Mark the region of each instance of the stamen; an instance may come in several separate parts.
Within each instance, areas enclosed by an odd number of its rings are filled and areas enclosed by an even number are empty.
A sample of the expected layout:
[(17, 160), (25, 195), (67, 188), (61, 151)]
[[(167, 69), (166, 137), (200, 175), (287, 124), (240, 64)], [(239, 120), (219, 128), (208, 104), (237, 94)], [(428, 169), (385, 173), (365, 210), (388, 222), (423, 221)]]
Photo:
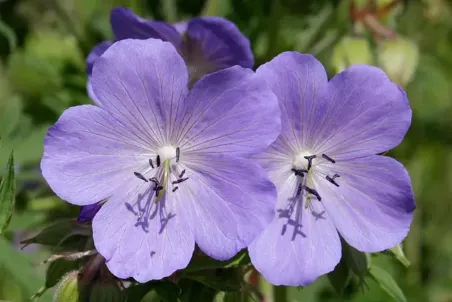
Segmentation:
[(306, 186), (303, 186), (304, 189), (309, 193), (317, 197), (318, 200), (321, 201), (321, 198), (318, 192), (314, 189), (312, 189)]
[(296, 176), (299, 176), (304, 177), (304, 173), (308, 173), (308, 170), (304, 169), (296, 169), (292, 168), (291, 171), (294, 172)]
[(179, 187), (174, 187), (172, 190), (172, 192), (175, 192), (178, 188)]
[(176, 149), (176, 162), (179, 162), (180, 154), (180, 149), (178, 146)]
[[(333, 178), (332, 178), (327, 175), (326, 178), (327, 180), (336, 186), (339, 187), (339, 184), (336, 183), (334, 179), (334, 176), (333, 177)], [(336, 173), (335, 176), (337, 175), (338, 176)]]
[(309, 156), (304, 156), (304, 158), (308, 160), (308, 165), (307, 170), (311, 170), (310, 169), (312, 165), (312, 160), (316, 158), (316, 155), (313, 155)]
[(138, 223), (141, 219), (143, 215), (143, 212), (139, 212), (137, 219), (137, 221)]
[(172, 184), (178, 184), (183, 182), (187, 180), (188, 180), (188, 176), (187, 178), (182, 178), (172, 182)]
[(163, 186), (156, 186), (157, 187), (154, 187), (155, 192), (156, 190), (156, 198), (158, 196), (161, 190), (163, 190)]
[(331, 162), (333, 163), (337, 162), (335, 160), (325, 154), (322, 154), (322, 157)]
[(185, 173), (185, 169), (183, 170), (182, 171), (179, 176), (179, 178), (182, 178)]
[(157, 167), (160, 167), (161, 162), (160, 161), (160, 157), (158, 154), (156, 160)]
[(149, 165), (150, 165), (153, 170), (154, 168), (154, 167), (152, 159), (149, 159)]
[(333, 175), (335, 176), (331, 177), (334, 179), (338, 177), (340, 177), (340, 175), (336, 174)]
[(134, 175), (138, 178), (146, 182), (148, 182), (148, 181), (141, 173), (135, 172), (134, 171)]
[(157, 178), (155, 177), (151, 177), (153, 178), (148, 179), (155, 184), (157, 186), (160, 184)]
[(303, 187), (301, 183), (298, 187), (296, 195), (297, 197), (300, 196), (301, 192)]

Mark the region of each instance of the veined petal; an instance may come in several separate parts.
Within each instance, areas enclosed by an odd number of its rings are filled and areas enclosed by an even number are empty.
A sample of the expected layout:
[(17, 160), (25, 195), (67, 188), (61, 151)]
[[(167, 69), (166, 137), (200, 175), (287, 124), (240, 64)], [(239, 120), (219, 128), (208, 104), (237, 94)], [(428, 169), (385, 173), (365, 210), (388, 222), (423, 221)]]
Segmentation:
[(197, 44), (202, 52), (204, 58), (208, 61), (221, 68), (237, 65), (247, 68), (252, 68), (254, 64), (254, 59), (249, 41), (240, 31), (235, 24), (221, 17), (201, 17), (190, 19), (186, 32), (189, 41)]
[(98, 59), (93, 69), (92, 82), (94, 92), (101, 102), (102, 107), (123, 121), (131, 124), (147, 137), (150, 144), (163, 146), (171, 141), (171, 134), (174, 130), (175, 119), (189, 90), (187, 86), (188, 81), (187, 70), (184, 62), (170, 43), (155, 39), (147, 40), (124, 40), (116, 42)]
[(44, 155), (41, 162), (41, 169), (43, 175), (54, 192), (63, 199), (71, 203), (79, 205), (86, 205), (96, 203), (110, 196), (116, 191), (120, 191), (126, 186), (135, 186), (142, 181), (133, 176), (133, 171), (142, 171), (146, 166), (149, 157), (154, 154), (147, 142), (133, 126), (121, 122), (101, 108), (91, 105), (84, 105), (70, 108), (66, 110), (55, 124), (49, 129), (44, 142)]
[(182, 152), (192, 154), (211, 154), (226, 153), (230, 155), (247, 156), (261, 152), (271, 144), (279, 134), (280, 126), (280, 120), (278, 104), (275, 96), (265, 85), (257, 79), (252, 71), (238, 66), (234, 66), (206, 76), (197, 83), (191, 91), (184, 103), (178, 119), (182, 122), (177, 138)]
[[(106, 258), (106, 263), (110, 271), (116, 276), (123, 279), (132, 277), (139, 282), (144, 282), (161, 279), (170, 275), (177, 270), (187, 267), (194, 250), (194, 236), (192, 227), (193, 217), (184, 197), (186, 192), (179, 194), (168, 194), (156, 204), (152, 199), (154, 192), (149, 184), (143, 182), (141, 188), (125, 191), (121, 194), (116, 195), (106, 202), (93, 220), (93, 236), (95, 245), (100, 254)], [(181, 185), (181, 190), (185, 189)]]
[(313, 135), (316, 139), (316, 143), (313, 149), (318, 154), (323, 153), (330, 154), (337, 159), (343, 159), (375, 154), (388, 150), (398, 145), (404, 137), (411, 123), (411, 111), (409, 103), (403, 90), (393, 83), (382, 70), (376, 67), (363, 65), (355, 65), (335, 76), (328, 84), (328, 96), (323, 100), (324, 106), (323, 116), (319, 117), (319, 126), (313, 130)]
[(259, 67), (256, 73), (259, 78), (270, 86), (278, 99), (281, 111), (282, 130), (278, 139), (272, 146), (269, 151), (275, 150), (279, 153), (292, 154), (301, 150), (311, 149), (314, 138), (311, 133), (320, 126), (319, 120), (323, 112), (323, 105), (320, 101), (326, 92), (327, 82), (327, 76), (324, 68), (320, 62), (310, 55), (301, 54), (297, 52), (284, 52), (276, 57), (271, 61)]
[(220, 155), (207, 155), (199, 157), (191, 156), (187, 159), (187, 165), (192, 174), (186, 185), (190, 192), (188, 198), (191, 202), (193, 217), (192, 221), (195, 232), (196, 243), (205, 253), (215, 259), (224, 260), (231, 258), (239, 251), (249, 245), (273, 219), (276, 194), (275, 186), (268, 179), (264, 170), (256, 162), (242, 158)]
[(395, 246), (405, 238), (412, 222), (415, 205), (409, 176), (402, 164), (388, 157), (374, 155), (345, 161), (337, 161), (334, 167), (334, 173), (341, 175), (336, 180), (340, 187), (336, 187), (322, 179), (316, 178), (315, 185), (322, 197), (322, 202), (331, 218), (342, 236), (350, 245), (363, 252), (378, 252)]
[(110, 21), (115, 36), (117, 40), (128, 39), (147, 39), (151, 38), (158, 39), (172, 43), (178, 49), (182, 41), (182, 37), (175, 27), (163, 21), (155, 21), (147, 20), (136, 15), (128, 8), (118, 7), (111, 11)]
[(321, 203), (313, 201), (307, 210), (302, 203), (302, 196), (295, 198), (298, 186), (296, 178), (290, 170), (282, 168), (278, 169), (274, 168), (269, 170), (272, 180), (274, 180), (278, 190), (278, 199), (276, 207), (276, 215), (273, 221), (248, 248), (251, 261), (258, 271), (271, 283), (276, 285), (297, 286), (310, 284), (320, 276), (333, 270), (341, 258), (341, 246), (338, 234), (331, 219)]
[(92, 89), (91, 80), (91, 76), (93, 67), (95, 62), (113, 43), (112, 41), (105, 41), (96, 45), (91, 51), (88, 55), (86, 61), (86, 67), (88, 76), (87, 89), (88, 95), (93, 102), (97, 105), (100, 106), (101, 104), (95, 95)]

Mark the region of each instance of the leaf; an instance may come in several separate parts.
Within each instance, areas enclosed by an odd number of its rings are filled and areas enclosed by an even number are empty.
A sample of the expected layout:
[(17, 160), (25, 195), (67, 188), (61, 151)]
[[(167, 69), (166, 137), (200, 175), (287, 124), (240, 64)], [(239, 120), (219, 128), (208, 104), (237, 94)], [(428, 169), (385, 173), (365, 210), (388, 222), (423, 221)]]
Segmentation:
[(343, 240), (342, 241), (342, 249), (343, 257), (347, 265), (351, 270), (355, 274), (359, 277), (362, 282), (368, 273), (369, 263), (370, 258), (367, 257), (365, 253), (358, 251)]
[(4, 22), (0, 20), (0, 34), (6, 38), (8, 42), (9, 46), (9, 51), (12, 52), (14, 51), (17, 45), (17, 39), (14, 30), (10, 27)]
[(224, 291), (239, 291), (242, 287), (243, 279), (240, 273), (237, 269), (233, 268), (228, 268), (224, 269), (223, 268), (219, 269), (199, 271), (188, 274), (184, 277), (194, 280), (207, 286), (213, 289)]
[(31, 244), (36, 244), (47, 245), (57, 247), (65, 241), (71, 237), (76, 235), (91, 236), (91, 231), (89, 225), (80, 224), (76, 222), (72, 219), (62, 219), (55, 222), (48, 226), (37, 235), (31, 238), (22, 241), (21, 243), (26, 245)]
[(50, 264), (47, 269), (46, 274), (46, 278), (45, 287), (47, 288), (51, 288), (57, 284), (64, 275), (69, 272), (74, 270), (78, 268), (78, 263), (75, 261), (71, 261), (63, 259), (59, 259), (50, 263)]
[(410, 266), (410, 262), (406, 257), (403, 251), (402, 246), (401, 244), (398, 245), (390, 249), (389, 250), (394, 257), (406, 267), (408, 268)]
[(2, 103), (0, 107), (0, 136), (2, 140), (7, 138), (13, 131), (18, 125), (21, 117), (22, 105), (20, 98), (16, 96), (8, 98), (8, 102)]
[[(14, 279), (16, 283), (20, 284), (23, 288), (28, 296), (32, 296), (36, 290), (37, 290), (45, 283), (44, 279), (36, 274), (32, 266), (25, 257), (16, 250), (10, 243), (0, 236), (0, 266), (10, 272)], [(39, 302), (43, 302), (50, 301), (50, 295), (46, 294), (48, 295), (43, 295)]]
[(245, 265), (250, 263), (250, 259), (246, 250), (242, 250), (244, 251), (239, 252), (236, 256), (231, 259), (227, 261), (221, 261), (213, 259), (207, 256), (198, 256), (193, 258), (187, 267), (183, 272), (193, 272), (203, 270), (221, 268), (229, 268), (236, 267), (240, 265)]
[(339, 295), (342, 295), (345, 288), (347, 286), (350, 279), (350, 269), (347, 264), (344, 258), (341, 258), (341, 259), (339, 263), (335, 268), (333, 271), (328, 274), (328, 278), (331, 284), (335, 290)]
[(160, 281), (156, 282), (149, 282), (151, 283), (133, 285), (129, 287), (124, 291), (127, 297), (127, 301), (159, 302), (163, 301), (168, 302), (177, 302), (180, 294), (181, 290), (177, 285), (171, 282), (167, 281)]
[(3, 179), (0, 185), (0, 235), (5, 230), (9, 223), (14, 209), (15, 199), (15, 179), (14, 162), (13, 153), (11, 153), (7, 166), (7, 175)]
[(383, 269), (374, 265), (372, 265), (369, 271), (371, 277), (378, 283), (380, 287), (396, 301), (401, 302), (406, 302), (407, 300), (404, 295), (402, 291), (390, 274)]

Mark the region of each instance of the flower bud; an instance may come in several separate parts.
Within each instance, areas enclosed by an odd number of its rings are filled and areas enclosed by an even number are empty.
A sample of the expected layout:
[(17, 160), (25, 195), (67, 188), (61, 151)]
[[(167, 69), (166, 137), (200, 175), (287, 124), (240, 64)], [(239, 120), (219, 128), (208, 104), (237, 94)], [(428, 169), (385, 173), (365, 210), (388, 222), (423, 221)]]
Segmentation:
[(92, 287), (89, 301), (104, 302), (122, 302), (126, 301), (124, 294), (116, 283), (109, 282), (107, 283), (97, 283)]
[(62, 279), (58, 285), (54, 298), (53, 302), (75, 302), (84, 301), (85, 294), (86, 290), (86, 287), (82, 285), (79, 279), (79, 271), (73, 271), (66, 274)]
[(397, 39), (384, 41), (378, 47), (377, 53), (378, 57), (378, 64), (388, 75), (391, 80), (402, 86), (406, 86), (412, 79), (417, 68), (419, 59), (419, 50), (416, 44), (409, 40), (399, 37)]
[(359, 64), (373, 64), (372, 54), (369, 43), (365, 38), (359, 37), (354, 37), (346, 36), (336, 45), (333, 51), (332, 60), (332, 65), (336, 73), (338, 73), (344, 70), (352, 65)]

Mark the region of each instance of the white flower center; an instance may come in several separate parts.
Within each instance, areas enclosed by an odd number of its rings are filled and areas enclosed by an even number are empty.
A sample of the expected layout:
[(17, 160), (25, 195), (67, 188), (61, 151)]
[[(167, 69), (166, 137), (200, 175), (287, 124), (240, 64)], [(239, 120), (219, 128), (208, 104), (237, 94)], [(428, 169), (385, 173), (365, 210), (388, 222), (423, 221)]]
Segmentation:
[(157, 153), (160, 158), (161, 163), (165, 162), (167, 160), (175, 159), (177, 154), (176, 152), (176, 148), (172, 146), (164, 146), (159, 149), (158, 149)]
[(308, 165), (308, 162), (306, 158), (304, 157), (309, 156), (310, 156), (314, 153), (307, 151), (303, 151), (305, 152), (301, 152), (294, 157), (293, 162), (293, 168), (299, 170), (303, 169), (307, 169)]

